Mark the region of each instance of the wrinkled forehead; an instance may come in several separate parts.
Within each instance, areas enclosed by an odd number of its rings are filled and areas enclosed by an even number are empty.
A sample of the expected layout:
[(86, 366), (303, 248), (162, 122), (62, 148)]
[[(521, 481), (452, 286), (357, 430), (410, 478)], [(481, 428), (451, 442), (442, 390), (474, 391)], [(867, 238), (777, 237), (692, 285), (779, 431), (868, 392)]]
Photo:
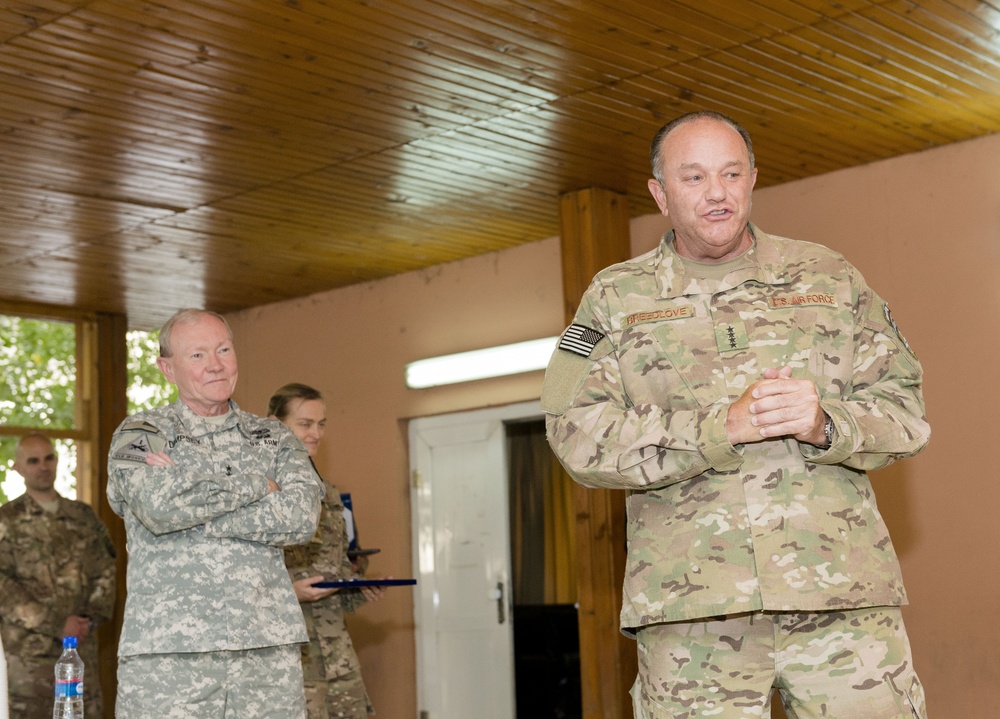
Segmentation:
[(202, 315), (189, 321), (179, 322), (172, 330), (170, 343), (172, 352), (176, 352), (182, 349), (212, 349), (225, 344), (231, 344), (232, 340), (228, 329), (222, 321), (210, 315)]
[(665, 164), (674, 166), (699, 164), (711, 160), (719, 161), (720, 158), (729, 158), (728, 161), (735, 164), (749, 164), (749, 152), (743, 138), (737, 130), (726, 123), (712, 118), (700, 118), (680, 125), (664, 137), (661, 147)]

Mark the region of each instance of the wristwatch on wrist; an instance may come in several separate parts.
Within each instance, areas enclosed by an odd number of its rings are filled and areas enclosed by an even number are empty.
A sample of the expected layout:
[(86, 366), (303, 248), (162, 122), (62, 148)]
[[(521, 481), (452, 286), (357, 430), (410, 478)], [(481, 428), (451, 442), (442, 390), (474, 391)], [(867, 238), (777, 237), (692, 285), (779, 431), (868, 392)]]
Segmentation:
[(832, 444), (834, 431), (834, 424), (832, 418), (827, 415), (826, 421), (824, 427), (824, 431), (826, 443), (825, 445), (828, 449)]

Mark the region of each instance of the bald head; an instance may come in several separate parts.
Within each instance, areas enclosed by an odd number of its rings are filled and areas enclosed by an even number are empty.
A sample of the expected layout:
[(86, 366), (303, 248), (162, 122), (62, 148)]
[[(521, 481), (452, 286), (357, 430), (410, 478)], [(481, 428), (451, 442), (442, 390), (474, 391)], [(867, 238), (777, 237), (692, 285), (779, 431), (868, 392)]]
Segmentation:
[(58, 459), (54, 446), (49, 438), (39, 433), (32, 433), (22, 437), (15, 450), (15, 460), (12, 468), (24, 478), (27, 493), (38, 501), (52, 501), (57, 495), (54, 488)]

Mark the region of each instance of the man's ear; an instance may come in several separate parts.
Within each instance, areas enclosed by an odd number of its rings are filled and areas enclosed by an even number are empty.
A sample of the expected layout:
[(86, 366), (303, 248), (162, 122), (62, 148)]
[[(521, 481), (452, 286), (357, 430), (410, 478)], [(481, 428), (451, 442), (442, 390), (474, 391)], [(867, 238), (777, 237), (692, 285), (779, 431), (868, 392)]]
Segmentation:
[(650, 178), (647, 183), (648, 188), (658, 207), (662, 215), (666, 217), (668, 213), (664, 188), (660, 182), (654, 178)]
[(174, 374), (172, 364), (169, 357), (158, 357), (156, 360), (157, 365), (163, 375), (170, 383), (175, 384), (174, 379)]

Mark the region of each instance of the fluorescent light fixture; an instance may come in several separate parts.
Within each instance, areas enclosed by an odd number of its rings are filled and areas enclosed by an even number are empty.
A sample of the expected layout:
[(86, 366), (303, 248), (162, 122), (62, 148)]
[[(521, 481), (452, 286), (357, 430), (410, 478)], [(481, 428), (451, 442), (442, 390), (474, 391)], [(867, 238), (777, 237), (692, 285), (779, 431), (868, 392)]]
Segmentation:
[(555, 348), (558, 337), (550, 337), (541, 339), (415, 361), (406, 365), (405, 373), (407, 388), (425, 388), (480, 379), (516, 374), (545, 368)]

